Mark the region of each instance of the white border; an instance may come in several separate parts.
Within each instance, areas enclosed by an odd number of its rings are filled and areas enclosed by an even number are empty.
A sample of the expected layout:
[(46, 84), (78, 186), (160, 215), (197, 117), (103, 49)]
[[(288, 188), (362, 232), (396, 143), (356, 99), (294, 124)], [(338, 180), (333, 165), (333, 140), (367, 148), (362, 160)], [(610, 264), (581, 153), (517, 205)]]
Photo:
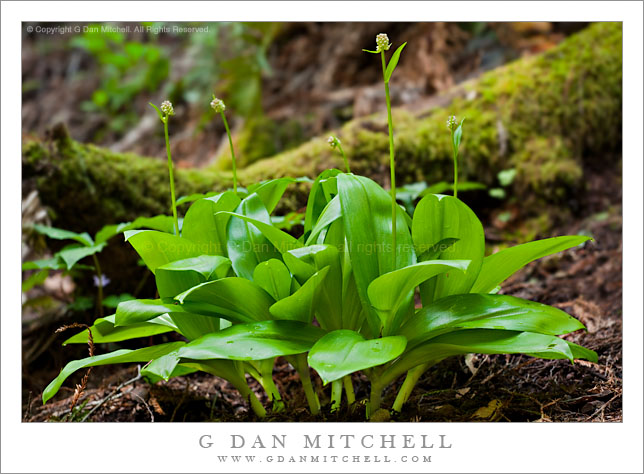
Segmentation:
[[(2, 11), (1, 206), (2, 226), (1, 308), (2, 312), (2, 472), (191, 472), (251, 471), (260, 472), (316, 472), (350, 470), (354, 472), (426, 471), (435, 472), (642, 472), (642, 161), (642, 2), (210, 2), (16, 2), (2, 2)], [(616, 424), (412, 424), (129, 424), (123, 427), (116, 424), (29, 424), (20, 422), (20, 280), (17, 276), (20, 266), (20, 153), (21, 80), (20, 21), (155, 20), (269, 21), (379, 21), (508, 21), (513, 20), (624, 21), (624, 256), (624, 423)], [(279, 434), (289, 432), (289, 442), (296, 443), (301, 433), (446, 434), (455, 447), (433, 453), (433, 464), (234, 464), (217, 464), (216, 454), (231, 454), (218, 449), (200, 449), (196, 443), (200, 434), (213, 434), (216, 441), (223, 443), (225, 434)], [(367, 451), (351, 450), (351, 454), (379, 454)]]

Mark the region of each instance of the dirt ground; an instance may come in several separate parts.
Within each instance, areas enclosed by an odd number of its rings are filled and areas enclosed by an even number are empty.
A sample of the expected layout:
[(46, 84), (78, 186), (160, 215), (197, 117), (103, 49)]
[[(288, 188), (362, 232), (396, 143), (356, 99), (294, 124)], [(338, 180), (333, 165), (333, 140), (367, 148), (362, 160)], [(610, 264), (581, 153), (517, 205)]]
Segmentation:
[[(556, 306), (577, 318), (588, 328), (566, 336), (570, 340), (596, 351), (600, 357), (597, 364), (584, 361), (545, 360), (519, 355), (452, 357), (431, 368), (420, 380), (402, 412), (391, 417), (394, 421), (408, 421), (618, 422), (622, 420), (622, 238), (621, 197), (617, 177), (597, 176), (590, 183), (584, 202), (584, 213), (572, 222), (559, 228), (553, 235), (584, 233), (592, 235), (595, 242), (532, 263), (506, 282), (501, 292)], [(79, 403), (83, 410), (72, 418), (78, 422), (91, 410), (87, 421), (123, 422), (128, 421), (258, 421), (245, 402), (229, 383), (207, 374), (194, 374), (151, 385), (140, 379), (129, 383), (137, 375), (137, 367), (96, 367), (90, 377), (90, 382)], [(286, 413), (269, 413), (266, 421), (365, 421), (362, 400), (368, 399), (369, 385), (366, 378), (355, 374), (353, 380), (358, 403), (331, 413), (328, 408), (315, 418), (309, 414), (297, 374), (286, 361), (279, 359), (275, 367), (274, 378), (289, 409)], [(83, 376), (82, 371), (69, 379), (53, 401), (42, 407), (40, 400), (41, 389), (55, 374), (53, 367), (25, 374), (24, 421), (34, 422), (68, 420), (74, 384)], [(383, 394), (383, 406), (391, 406), (401, 379)], [(254, 380), (251, 385), (265, 405), (268, 401)], [(492, 223), (486, 230), (491, 235), (497, 230)], [(314, 380), (321, 387), (320, 379), (313, 373)], [(329, 387), (323, 393), (329, 397)], [(322, 396), (321, 403), (329, 402)]]

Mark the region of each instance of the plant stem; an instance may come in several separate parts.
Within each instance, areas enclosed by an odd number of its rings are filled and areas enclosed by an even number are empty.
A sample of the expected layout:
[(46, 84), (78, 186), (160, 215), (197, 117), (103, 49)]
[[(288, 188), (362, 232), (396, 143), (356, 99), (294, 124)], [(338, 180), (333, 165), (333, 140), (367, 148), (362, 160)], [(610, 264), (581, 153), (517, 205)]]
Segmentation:
[(171, 153), (169, 141), (168, 126), (168, 117), (166, 116), (164, 123), (164, 131), (168, 161), (169, 176), (170, 182), (171, 193), (172, 207), (173, 215), (175, 223), (175, 234), (179, 237), (179, 228), (177, 212), (173, 171), (173, 163), (171, 157)]
[(371, 387), (370, 399), (367, 412), (367, 418), (369, 418), (380, 408), (381, 402), (382, 390), (382, 386), (372, 382)]
[(426, 371), (430, 364), (423, 364), (408, 371), (405, 380), (400, 388), (396, 398), (392, 407), (393, 410), (401, 413), (403, 404), (408, 400), (415, 386), (422, 374)]
[(345, 165), (347, 172), (347, 173), (351, 173), (351, 172), (348, 159), (342, 147), (340, 142), (337, 140), (336, 139), (337, 145), (337, 146), (344, 160)]
[(273, 404), (272, 410), (277, 413), (284, 410), (285, 406), (280, 393), (273, 380), (272, 376), (268, 375), (261, 378), (260, 382), (267, 393)]
[(92, 254), (93, 258), (97, 277), (98, 278), (97, 293), (97, 297), (98, 317), (102, 318), (104, 314), (103, 309), (103, 279), (101, 269), (98, 258), (97, 258), (96, 254)]
[[(457, 194), (458, 174), (458, 150), (456, 147), (453, 151), (454, 173), (454, 184), (453, 188), (454, 194), (453, 194), (455, 198), (457, 198)], [(452, 128), (452, 144), (454, 141), (454, 131)]]
[(291, 360), (300, 378), (307, 400), (311, 414), (316, 416), (320, 411), (320, 402), (311, 380), (307, 360), (305, 354), (299, 354), (294, 356)]
[(355, 396), (351, 377), (352, 376), (348, 375), (344, 377), (343, 376), (343, 381), (344, 387), (347, 397), (347, 402), (350, 407), (354, 402), (355, 404)]
[(237, 184), (236, 163), (236, 159), (234, 151), (232, 138), (228, 124), (224, 113), (222, 110), (221, 115), (225, 127), (229, 142), (231, 152), (232, 160), (233, 184), (234, 192), (237, 193)]
[(341, 405), (341, 399), (343, 386), (342, 379), (332, 381), (332, 386), (331, 407), (331, 411), (335, 411), (339, 409)]
[[(396, 270), (396, 256), (397, 252), (396, 239), (396, 195), (395, 172), (394, 150), (393, 129), (393, 125), (391, 111), (391, 107), (388, 81), (384, 80), (386, 100), (389, 136), (390, 158), (391, 190), (392, 204), (392, 234), (393, 256), (393, 263), (392, 270)], [(385, 55), (384, 50), (381, 53), (383, 75), (383, 79), (385, 79), (386, 67)]]

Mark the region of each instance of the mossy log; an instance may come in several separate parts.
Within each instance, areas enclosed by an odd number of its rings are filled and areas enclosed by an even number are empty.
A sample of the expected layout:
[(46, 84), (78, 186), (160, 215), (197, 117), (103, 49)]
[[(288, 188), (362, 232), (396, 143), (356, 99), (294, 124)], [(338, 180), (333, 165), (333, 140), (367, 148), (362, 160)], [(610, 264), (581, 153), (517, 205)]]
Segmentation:
[[(394, 110), (397, 175), (400, 183), (449, 181), (453, 178), (449, 136), (445, 124), (448, 116), (466, 117), (460, 164), (460, 179), (482, 182), (490, 187), (498, 186), (497, 172), (514, 167), (518, 171), (508, 194), (520, 200), (526, 212), (538, 213), (544, 204), (561, 204), (584, 188), (584, 173), (587, 168), (618, 167), (621, 153), (622, 69), (622, 23), (598, 23), (565, 40), (558, 46), (540, 55), (519, 60), (459, 86), (440, 99), (443, 105), (426, 107), (421, 110)], [(169, 213), (169, 193), (165, 160), (122, 154), (71, 140), (61, 127), (44, 141), (26, 141), (23, 148), (23, 178), (39, 189), (42, 202), (51, 209), (54, 225), (77, 231), (94, 232), (105, 224), (133, 220), (136, 216)], [(349, 158), (353, 171), (371, 176), (387, 186), (388, 146), (386, 116), (382, 114), (349, 122), (337, 133)], [(283, 154), (259, 161), (239, 171), (242, 185), (282, 176), (314, 176), (327, 167), (342, 167), (342, 160), (328, 145), (325, 137), (319, 137)], [(230, 173), (212, 169), (179, 169), (176, 173), (177, 195), (225, 189), (233, 185)], [(291, 190), (278, 212), (304, 206), (305, 189)], [(390, 87), (396, 88), (394, 76)]]

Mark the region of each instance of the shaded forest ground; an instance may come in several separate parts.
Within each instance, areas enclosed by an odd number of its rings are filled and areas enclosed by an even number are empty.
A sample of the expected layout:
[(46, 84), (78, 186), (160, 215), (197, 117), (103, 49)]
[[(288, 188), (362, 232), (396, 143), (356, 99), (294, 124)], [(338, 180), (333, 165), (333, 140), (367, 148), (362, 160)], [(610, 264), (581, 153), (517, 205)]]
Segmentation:
[[(600, 357), (597, 364), (584, 361), (543, 360), (519, 355), (482, 356), (449, 358), (432, 368), (422, 377), (402, 413), (393, 416), (396, 421), (540, 421), (545, 422), (622, 421), (622, 247), (621, 190), (619, 177), (602, 174), (591, 180), (582, 211), (576, 220), (556, 230), (553, 235), (588, 233), (594, 237), (595, 242), (534, 262), (507, 281), (501, 292), (556, 306), (570, 313), (584, 323), (588, 329), (567, 336), (570, 340), (596, 351)], [(136, 376), (136, 367), (98, 367), (92, 372), (89, 385), (79, 404), (87, 403), (78, 421), (96, 407), (87, 421), (257, 421), (245, 402), (228, 382), (206, 374), (193, 374), (151, 386), (141, 380), (121, 386)], [(279, 359), (273, 376), (290, 409), (287, 414), (270, 413), (267, 421), (364, 421), (364, 408), (359, 405), (332, 413), (327, 410), (317, 417), (309, 415), (298, 377), (288, 363)], [(32, 371), (25, 383), (23, 414), (25, 421), (53, 421), (67, 418), (75, 384), (82, 376), (81, 372), (70, 378), (54, 401), (43, 407), (38, 396), (54, 374), (50, 369)], [(356, 375), (353, 380), (358, 400), (367, 398), (369, 386), (367, 380)], [(400, 380), (384, 392), (384, 406), (391, 406)], [(485, 233), (492, 235), (499, 230), (492, 220)], [(262, 401), (268, 403), (257, 383), (251, 383)], [(56, 350), (58, 359), (70, 349)], [(82, 352), (78, 347), (70, 350)]]

